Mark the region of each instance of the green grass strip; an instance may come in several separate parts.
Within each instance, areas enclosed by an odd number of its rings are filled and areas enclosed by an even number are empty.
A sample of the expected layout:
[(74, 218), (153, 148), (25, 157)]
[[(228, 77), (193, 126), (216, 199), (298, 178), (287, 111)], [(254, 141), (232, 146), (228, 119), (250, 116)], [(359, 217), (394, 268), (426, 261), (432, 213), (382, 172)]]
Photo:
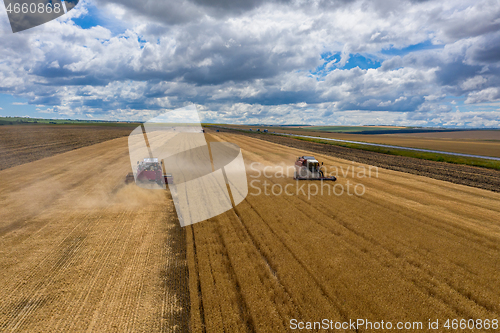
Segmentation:
[(372, 146), (358, 144), (330, 141), (318, 139), (289, 136), (299, 140), (317, 143), (333, 145), (375, 152), (384, 154), (417, 158), (427, 160), (450, 163), (481, 167), (498, 170), (500, 170), (500, 161), (488, 160), (477, 158), (473, 158), (458, 156), (428, 152), (413, 151), (409, 150), (391, 148)]

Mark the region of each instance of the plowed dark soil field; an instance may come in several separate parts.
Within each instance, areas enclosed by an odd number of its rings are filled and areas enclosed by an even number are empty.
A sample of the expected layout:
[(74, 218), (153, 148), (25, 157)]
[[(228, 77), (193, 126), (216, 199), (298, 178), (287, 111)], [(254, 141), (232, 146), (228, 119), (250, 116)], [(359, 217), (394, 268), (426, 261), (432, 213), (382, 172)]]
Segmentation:
[(129, 135), (135, 126), (111, 126), (99, 125), (90, 126), (78, 125), (14, 125), (12, 126), (0, 126), (0, 170), (38, 160), (42, 158), (53, 156), (60, 153)]

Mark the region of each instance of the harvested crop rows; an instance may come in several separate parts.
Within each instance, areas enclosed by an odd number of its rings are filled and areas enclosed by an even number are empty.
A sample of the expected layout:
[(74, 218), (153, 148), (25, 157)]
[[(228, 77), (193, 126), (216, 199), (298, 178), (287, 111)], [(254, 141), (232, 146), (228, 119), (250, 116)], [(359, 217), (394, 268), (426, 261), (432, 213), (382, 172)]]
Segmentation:
[(145, 190), (135, 186), (123, 186), (123, 177), (130, 169), (126, 138), (110, 141), (1, 171), (0, 248), (0, 331), (33, 332), (74, 332), (78, 331), (117, 332), (133, 331), (156, 332), (182, 332), (187, 330), (189, 312), (185, 242), (185, 231), (178, 226), (169, 192)]
[[(348, 181), (352, 184), (362, 183), (366, 189), (365, 195), (319, 195), (308, 197), (302, 193), (291, 195), (264, 195), (264, 181), (268, 182), (268, 192), (273, 184), (283, 187), (291, 183), (290, 191), (296, 187), (292, 178), (264, 177), (263, 172), (265, 165), (275, 171), (280, 163), (291, 166), (295, 157), (306, 152), (240, 135), (218, 133), (212, 138), (236, 143), (243, 149), (250, 181), (255, 180), (246, 199), (233, 210), (204, 222), (188, 227), (188, 258), (190, 270), (191, 324), (194, 331), (218, 332), (223, 331), (260, 332), (287, 331), (292, 318), (304, 321), (367, 319), (374, 321), (420, 321), (426, 324), (428, 319), (463, 318), (500, 318), (500, 278), (497, 273), (500, 268), (500, 194), (413, 175), (380, 169), (377, 177), (359, 179), (351, 173), (340, 175), (337, 183), (347, 188)], [(343, 160), (315, 154), (319, 160), (342, 169), (360, 165)], [(249, 166), (254, 162), (260, 162), (260, 175), (256, 164)], [(263, 192), (258, 196), (256, 187)]]

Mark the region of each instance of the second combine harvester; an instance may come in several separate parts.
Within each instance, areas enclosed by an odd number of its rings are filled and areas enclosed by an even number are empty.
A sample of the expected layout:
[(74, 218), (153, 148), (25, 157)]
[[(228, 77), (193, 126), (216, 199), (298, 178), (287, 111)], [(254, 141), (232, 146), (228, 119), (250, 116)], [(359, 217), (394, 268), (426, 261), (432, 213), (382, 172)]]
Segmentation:
[(320, 180), (335, 181), (337, 177), (331, 176), (332, 177), (325, 176), (322, 167), (323, 163), (320, 164), (313, 156), (302, 156), (298, 157), (295, 163), (295, 172), (294, 179), (299, 180)]

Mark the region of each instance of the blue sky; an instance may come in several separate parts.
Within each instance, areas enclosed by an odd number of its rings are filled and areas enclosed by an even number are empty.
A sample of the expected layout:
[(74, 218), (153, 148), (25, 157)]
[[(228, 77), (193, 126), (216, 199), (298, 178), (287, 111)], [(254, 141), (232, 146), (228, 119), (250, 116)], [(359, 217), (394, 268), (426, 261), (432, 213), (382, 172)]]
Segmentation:
[(311, 71), (311, 74), (317, 76), (324, 76), (329, 72), (337, 68), (340, 69), (351, 69), (357, 67), (361, 69), (378, 68), (381, 66), (381, 59), (375, 55), (365, 54), (366, 55), (355, 53), (357, 54), (350, 54), (348, 59), (345, 64), (340, 64), (341, 56), (341, 52), (337, 52), (333, 54), (330, 52), (326, 52), (328, 53), (321, 54), (321, 59), (325, 62), (320, 66), (319, 66), (313, 71)]
[(86, 5), (87, 13), (81, 15), (81, 16), (73, 18), (72, 20), (75, 24), (83, 29), (89, 29), (93, 27), (100, 26), (107, 27), (108, 23), (101, 10), (99, 10), (94, 4), (90, 3)]
[(13, 116), (34, 116), (43, 117), (43, 115), (37, 111), (37, 105), (30, 105), (27, 100), (22, 98), (18, 98), (12, 95), (6, 94), (0, 94), (0, 105), (2, 105), (2, 110), (0, 110), (0, 114), (4, 115)]
[(433, 44), (431, 40), (426, 40), (426, 41), (411, 45), (401, 48), (395, 48), (392, 44), (389, 48), (381, 50), (381, 54), (391, 56), (404, 56), (413, 52), (416, 52), (424, 50), (442, 49), (445, 46), (442, 44)]
[(403, 1), (359, 0), (333, 3), (313, 0), (308, 2), (251, 0), (242, 2), (191, 0), (184, 1), (140, 2), (129, 0), (83, 0), (66, 15), (40, 26), (13, 35), (4, 8), (0, 6), (0, 115), (61, 118), (125, 120), (146, 120), (166, 111), (195, 103), (204, 121), (243, 123), (300, 123), (342, 125), (378, 124), (460, 127), (500, 127), (500, 3), (496, 1)]

